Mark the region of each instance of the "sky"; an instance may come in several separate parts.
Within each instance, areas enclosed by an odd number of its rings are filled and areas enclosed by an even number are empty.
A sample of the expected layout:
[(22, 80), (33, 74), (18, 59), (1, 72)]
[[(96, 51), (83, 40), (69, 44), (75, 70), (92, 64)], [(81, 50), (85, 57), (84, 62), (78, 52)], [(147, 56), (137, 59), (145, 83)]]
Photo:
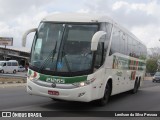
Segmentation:
[[(22, 37), (25, 31), (31, 28), (38, 27), (40, 21), (46, 16), (53, 13), (83, 13), (104, 14), (108, 16), (113, 19), (121, 25), (126, 28), (140, 39), (144, 43), (145, 43), (148, 48), (156, 47), (160, 47), (160, 12), (159, 14), (160, 8), (160, 0), (79, 0), (81, 1), (73, 0), (18, 0), (0, 0), (0, 37), (13, 37), (13, 46), (18, 48), (22, 48)], [(26, 45), (27, 48), (30, 49), (32, 44), (32, 40), (31, 38), (34, 34), (30, 35)]]

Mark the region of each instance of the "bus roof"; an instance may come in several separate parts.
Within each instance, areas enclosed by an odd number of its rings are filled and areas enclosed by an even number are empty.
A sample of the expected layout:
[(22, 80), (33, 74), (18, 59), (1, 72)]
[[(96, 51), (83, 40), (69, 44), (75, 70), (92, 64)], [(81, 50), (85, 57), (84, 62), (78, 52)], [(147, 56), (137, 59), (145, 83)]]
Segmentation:
[(48, 21), (63, 22), (85, 22), (89, 23), (102, 22), (112, 22), (112, 19), (108, 18), (110, 17), (99, 15), (93, 14), (89, 14), (73, 13), (63, 13), (65, 14), (59, 13), (61, 14), (53, 14), (48, 16), (43, 19), (43, 21)]
[(56, 14), (52, 14), (45, 17), (42, 21), (47, 22), (70, 22), (85, 23), (96, 23), (107, 22), (113, 24), (118, 27), (122, 30), (127, 34), (131, 36), (133, 38), (140, 42), (140, 43), (144, 45), (144, 43), (140, 40), (133, 34), (129, 31), (120, 25), (112, 19), (109, 17), (105, 15), (92, 14), (82, 13), (84, 14), (80, 13), (60, 13)]

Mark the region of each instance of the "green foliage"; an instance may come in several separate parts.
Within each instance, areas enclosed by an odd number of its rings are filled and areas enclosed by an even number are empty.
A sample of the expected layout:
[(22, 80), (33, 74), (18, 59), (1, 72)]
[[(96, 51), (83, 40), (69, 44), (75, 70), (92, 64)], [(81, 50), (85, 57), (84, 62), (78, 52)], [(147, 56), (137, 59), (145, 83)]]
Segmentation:
[(155, 73), (156, 72), (158, 67), (157, 60), (158, 59), (151, 58), (147, 60), (146, 65), (146, 72), (151, 73)]
[(145, 55), (141, 55), (140, 54), (139, 59), (144, 60), (146, 60), (146, 56)]

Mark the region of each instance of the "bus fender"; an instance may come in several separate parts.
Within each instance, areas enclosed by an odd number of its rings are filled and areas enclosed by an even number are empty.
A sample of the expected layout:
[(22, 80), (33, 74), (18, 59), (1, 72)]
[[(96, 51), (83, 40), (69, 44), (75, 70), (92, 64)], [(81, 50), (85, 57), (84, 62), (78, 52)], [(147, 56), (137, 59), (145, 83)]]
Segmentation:
[[(113, 84), (112, 77), (110, 76), (106, 79), (108, 80), (104, 80), (102, 87), (102, 91), (99, 93), (101, 94), (100, 98), (102, 98), (104, 94), (105, 88), (108, 83), (111, 85), (111, 88), (112, 89), (112, 84)], [(111, 95), (112, 94), (112, 90), (111, 89)]]

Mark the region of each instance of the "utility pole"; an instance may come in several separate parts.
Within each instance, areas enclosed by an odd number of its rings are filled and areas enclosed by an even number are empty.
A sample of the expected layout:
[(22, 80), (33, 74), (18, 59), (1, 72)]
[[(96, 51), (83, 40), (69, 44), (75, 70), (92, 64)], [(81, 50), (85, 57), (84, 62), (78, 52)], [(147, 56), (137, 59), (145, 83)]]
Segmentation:
[(5, 44), (4, 55), (4, 60), (6, 60), (6, 54), (7, 56), (6, 51), (6, 46)]

